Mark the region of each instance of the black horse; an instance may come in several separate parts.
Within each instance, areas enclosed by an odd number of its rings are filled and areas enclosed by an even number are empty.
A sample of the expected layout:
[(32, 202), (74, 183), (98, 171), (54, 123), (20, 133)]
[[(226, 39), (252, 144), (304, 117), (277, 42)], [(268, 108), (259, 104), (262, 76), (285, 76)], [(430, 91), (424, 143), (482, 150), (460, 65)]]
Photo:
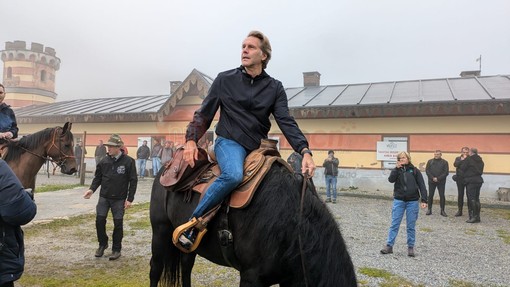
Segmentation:
[[(235, 255), (239, 264), (240, 286), (269, 286), (276, 284), (283, 286), (357, 286), (356, 275), (349, 253), (335, 220), (312, 186), (307, 188), (302, 200), (301, 195), (302, 177), (293, 175), (288, 169), (279, 164), (274, 164), (259, 187), (249, 206), (243, 209), (229, 209), (228, 224), (233, 234)], [(195, 253), (185, 254), (173, 245), (171, 238), (174, 229), (188, 220), (199, 200), (198, 194), (194, 194), (189, 204), (184, 201), (185, 193), (168, 191), (159, 183), (160, 172), (153, 183), (150, 208), (150, 216), (153, 233), (152, 242), (152, 253), (150, 275), (150, 286), (157, 287), (159, 282), (162, 286), (191, 286), (191, 273), (197, 253), (203, 257), (219, 265), (229, 266), (221, 252), (218, 236), (222, 214), (218, 213), (208, 226), (208, 231)]]

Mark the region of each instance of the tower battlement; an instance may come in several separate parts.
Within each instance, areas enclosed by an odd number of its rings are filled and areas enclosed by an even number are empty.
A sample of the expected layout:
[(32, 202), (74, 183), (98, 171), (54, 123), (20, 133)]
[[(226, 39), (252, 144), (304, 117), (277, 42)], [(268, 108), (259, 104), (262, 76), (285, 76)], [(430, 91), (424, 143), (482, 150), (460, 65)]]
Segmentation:
[(32, 42), (28, 48), (26, 41), (14, 41), (5, 43), (5, 50), (0, 50), (1, 59), (4, 63), (3, 74), (3, 83), (6, 89), (6, 95), (5, 102), (16, 108), (28, 105), (51, 103), (55, 101), (57, 95), (55, 92), (55, 85), (56, 71), (59, 70), (61, 61), (56, 55), (56, 51), (51, 47), (44, 47), (43, 44)]

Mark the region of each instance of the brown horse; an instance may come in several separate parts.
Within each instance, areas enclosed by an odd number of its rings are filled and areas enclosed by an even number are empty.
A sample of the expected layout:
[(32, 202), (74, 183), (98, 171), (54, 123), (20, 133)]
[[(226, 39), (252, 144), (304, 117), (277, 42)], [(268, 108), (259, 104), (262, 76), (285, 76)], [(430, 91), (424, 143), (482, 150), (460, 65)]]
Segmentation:
[(48, 128), (30, 135), (24, 136), (18, 141), (9, 142), (7, 146), (7, 153), (4, 159), (9, 165), (20, 180), (23, 186), (34, 190), (36, 177), (43, 164), (48, 160), (56, 164), (64, 174), (72, 174), (77, 171), (77, 167), (73, 149), (74, 145), (71, 130), (72, 123), (67, 122), (63, 127)]

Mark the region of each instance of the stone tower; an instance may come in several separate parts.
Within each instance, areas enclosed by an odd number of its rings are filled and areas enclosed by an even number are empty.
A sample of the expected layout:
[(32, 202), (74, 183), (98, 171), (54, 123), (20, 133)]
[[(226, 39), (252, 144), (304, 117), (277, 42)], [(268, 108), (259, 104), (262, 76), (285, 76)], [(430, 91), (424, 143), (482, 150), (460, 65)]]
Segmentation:
[(56, 57), (56, 53), (54, 49), (49, 47), (44, 48), (42, 44), (36, 43), (32, 43), (30, 49), (27, 49), (25, 41), (6, 42), (4, 50), (0, 51), (2, 61), (4, 62), (3, 75), (3, 84), (6, 90), (5, 102), (15, 108), (36, 104), (54, 103), (57, 95), (55, 92), (55, 76), (60, 67), (60, 59)]

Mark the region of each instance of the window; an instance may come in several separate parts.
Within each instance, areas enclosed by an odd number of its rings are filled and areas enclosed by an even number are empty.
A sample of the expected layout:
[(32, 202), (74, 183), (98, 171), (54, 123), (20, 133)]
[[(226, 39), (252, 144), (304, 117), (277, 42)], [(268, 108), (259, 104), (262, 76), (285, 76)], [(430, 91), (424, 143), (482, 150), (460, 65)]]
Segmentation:
[(12, 79), (12, 67), (8, 67), (7, 70), (7, 79)]
[(45, 82), (47, 77), (46, 72), (47, 71), (43, 70), (42, 69), (41, 74), (40, 80), (43, 82)]

